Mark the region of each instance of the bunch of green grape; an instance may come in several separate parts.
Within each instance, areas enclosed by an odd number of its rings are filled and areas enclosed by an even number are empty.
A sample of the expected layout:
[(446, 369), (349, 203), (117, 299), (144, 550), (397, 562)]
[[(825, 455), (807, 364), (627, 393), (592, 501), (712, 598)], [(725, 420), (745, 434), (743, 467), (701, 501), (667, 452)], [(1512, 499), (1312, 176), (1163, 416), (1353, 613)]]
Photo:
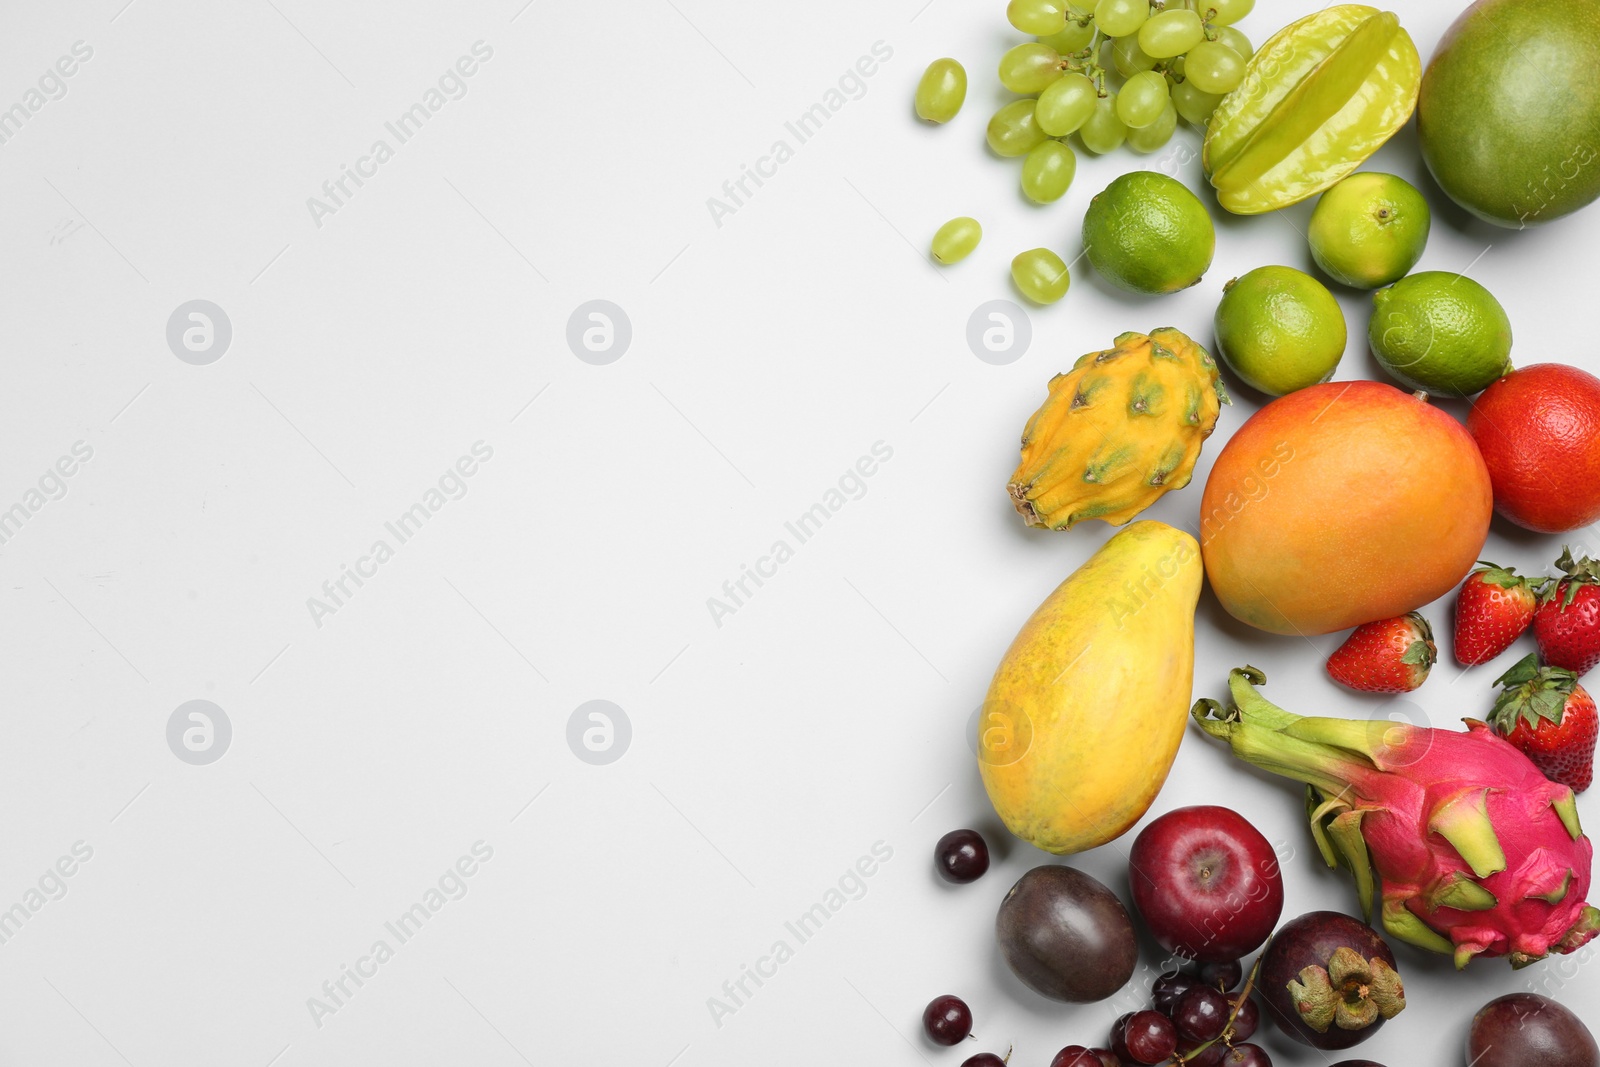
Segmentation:
[[(1051, 203), (1065, 194), (1075, 175), (1077, 159), (1069, 138), (1097, 156), (1126, 145), (1140, 153), (1152, 153), (1170, 141), (1180, 119), (1203, 128), (1223, 97), (1241, 84), (1254, 45), (1234, 24), (1252, 11), (1255, 0), (1082, 0), (1083, 7), (1065, 0), (1009, 0), (1006, 17), (1014, 28), (1035, 38), (1012, 46), (1001, 58), (998, 73), (1003, 87), (1020, 95), (997, 110), (987, 123), (987, 143), (999, 156), (1023, 158), (1021, 189), (1032, 202)], [(967, 92), (966, 72), (956, 60), (946, 58), (931, 63), (916, 90), (916, 114), (931, 122), (947, 122), (959, 112)], [(971, 253), (982, 233), (974, 219), (952, 219), (935, 239), (934, 256), (940, 263), (953, 263)], [(1024, 293), (1042, 302), (1060, 298), (1050, 285), (1036, 295), (1023, 280), (1037, 275), (1054, 278), (1053, 264), (1031, 263), (1020, 272), (1015, 262), (1012, 271)]]

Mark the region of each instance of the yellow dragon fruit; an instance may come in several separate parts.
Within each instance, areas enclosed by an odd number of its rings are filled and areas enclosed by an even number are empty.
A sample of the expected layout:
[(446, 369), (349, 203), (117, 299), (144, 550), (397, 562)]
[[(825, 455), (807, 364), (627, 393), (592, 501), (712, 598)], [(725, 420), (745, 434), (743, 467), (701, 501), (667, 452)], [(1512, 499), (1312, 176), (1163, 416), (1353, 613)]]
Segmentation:
[(1585, 902), (1591, 880), (1592, 843), (1582, 834), (1573, 789), (1547, 780), (1523, 753), (1474, 719), (1466, 732), (1417, 727), (1385, 720), (1364, 721), (1296, 716), (1270, 703), (1253, 688), (1266, 680), (1256, 668), (1243, 667), (1230, 672), (1231, 711), (1211, 699), (1197, 702), (1191, 716), (1209, 735), (1228, 742), (1236, 755), (1265, 770), (1306, 783), (1313, 835), (1329, 866), (1342, 864), (1352, 870), (1370, 922), (1381, 878), (1381, 921), (1391, 935), (1424, 948), (1452, 954), (1459, 969), (1476, 956), (1508, 956), (1513, 966), (1522, 967), (1550, 953), (1572, 953), (1600, 933), (1600, 911)]
[(1188, 486), (1204, 440), (1214, 431), (1221, 405), (1229, 401), (1214, 358), (1178, 329), (1161, 328), (1146, 334), (1124, 333), (1115, 339), (1113, 348), (1080, 356), (1070, 372), (1056, 375), (1049, 383), (1047, 400), (1029, 419), (1022, 434), (1021, 460), (1007, 487), (1015, 507), (1028, 525), (1063, 530), (1084, 519), (1097, 518), (1116, 526), (1126, 523), (1168, 491)]

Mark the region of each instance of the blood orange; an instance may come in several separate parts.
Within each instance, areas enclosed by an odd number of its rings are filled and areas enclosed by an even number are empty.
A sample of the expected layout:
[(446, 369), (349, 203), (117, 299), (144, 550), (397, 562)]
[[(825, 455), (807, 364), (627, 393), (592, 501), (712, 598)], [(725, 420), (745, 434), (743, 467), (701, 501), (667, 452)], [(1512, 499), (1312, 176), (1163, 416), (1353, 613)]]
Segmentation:
[(1474, 403), (1466, 423), (1482, 454), (1490, 475), (1496, 511), (1514, 523), (1542, 533), (1571, 531), (1600, 519), (1600, 378), (1574, 367), (1550, 363), (1519, 368), (1489, 386)]

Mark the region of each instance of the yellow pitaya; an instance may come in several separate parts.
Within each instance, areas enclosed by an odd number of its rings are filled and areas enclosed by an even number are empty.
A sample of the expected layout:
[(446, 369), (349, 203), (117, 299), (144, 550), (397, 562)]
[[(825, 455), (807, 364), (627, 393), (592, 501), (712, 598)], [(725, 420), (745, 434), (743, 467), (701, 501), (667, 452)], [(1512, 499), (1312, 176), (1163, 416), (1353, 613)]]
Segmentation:
[(1253, 667), (1230, 672), (1231, 711), (1207, 699), (1196, 703), (1191, 715), (1206, 733), (1230, 743), (1234, 754), (1263, 769), (1306, 783), (1313, 836), (1330, 867), (1341, 864), (1352, 870), (1370, 923), (1381, 878), (1381, 922), (1391, 935), (1422, 947), (1452, 954), (1459, 969), (1475, 956), (1509, 956), (1512, 965), (1522, 967), (1553, 952), (1571, 953), (1600, 933), (1600, 911), (1586, 902), (1591, 879), (1592, 842), (1582, 834), (1573, 790), (1547, 780), (1524, 754), (1475, 719), (1465, 733), (1396, 723), (1296, 716), (1268, 702), (1254, 689), (1265, 677)]

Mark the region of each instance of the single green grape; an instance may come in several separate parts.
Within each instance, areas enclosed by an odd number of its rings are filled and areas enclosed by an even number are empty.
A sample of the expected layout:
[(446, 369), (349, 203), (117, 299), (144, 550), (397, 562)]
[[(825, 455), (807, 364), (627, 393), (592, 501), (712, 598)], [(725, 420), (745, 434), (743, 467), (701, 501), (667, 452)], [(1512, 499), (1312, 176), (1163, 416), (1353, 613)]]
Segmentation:
[(1063, 74), (1059, 53), (1047, 45), (1036, 42), (1026, 42), (1010, 49), (1001, 58), (998, 69), (1000, 82), (1010, 91), (1022, 94), (1034, 94), (1040, 92)]
[(1165, 76), (1157, 71), (1147, 71), (1136, 74), (1127, 80), (1117, 97), (1116, 115), (1130, 131), (1147, 126), (1159, 119), (1169, 100), (1169, 93)]
[(1013, 281), (1024, 296), (1037, 304), (1051, 304), (1060, 300), (1066, 293), (1070, 285), (1070, 274), (1066, 264), (1059, 255), (1047, 248), (1035, 248), (1019, 254), (1011, 261), (1011, 272)]
[(1093, 112), (1097, 98), (1097, 92), (1091, 79), (1082, 74), (1074, 72), (1064, 75), (1044, 90), (1036, 100), (1035, 117), (1040, 128), (1048, 135), (1054, 137), (1066, 136), (1080, 128)]
[(1038, 203), (1049, 203), (1058, 200), (1069, 188), (1075, 175), (1076, 155), (1068, 145), (1056, 140), (1046, 140), (1033, 148), (1024, 159), (1021, 180), (1022, 191), (1031, 200)]
[[(1075, 17), (1069, 17), (1064, 28), (1057, 33), (1039, 36), (1039, 42), (1053, 48), (1059, 53), (1064, 55), (1080, 51), (1089, 45), (1095, 32), (1094, 24), (1090, 21), (1078, 22)], [(1075, 15), (1075, 11), (1068, 14)]]
[(1102, 33), (1109, 37), (1121, 37), (1137, 32), (1149, 16), (1149, 5), (1147, 0), (1097, 0), (1094, 11), (1095, 21)]
[(1112, 92), (1097, 99), (1094, 111), (1077, 132), (1085, 149), (1097, 155), (1105, 155), (1122, 145), (1128, 133), (1127, 127), (1117, 115), (1116, 93)]
[(1170, 99), (1156, 120), (1145, 127), (1128, 130), (1127, 145), (1137, 152), (1144, 153), (1153, 152), (1167, 143), (1174, 133), (1177, 122), (1177, 113)]
[(1116, 71), (1126, 79), (1138, 73), (1152, 69), (1158, 62), (1155, 58), (1148, 55), (1139, 47), (1137, 34), (1116, 39), (1112, 51), (1112, 63)]
[(1215, 29), (1216, 41), (1231, 48), (1243, 59), (1248, 61), (1254, 53), (1254, 48), (1248, 36), (1233, 26), (1223, 26)]
[(973, 251), (981, 241), (982, 229), (978, 221), (970, 217), (957, 217), (946, 222), (936, 231), (931, 244), (932, 257), (941, 264), (953, 264), (963, 259)]
[(986, 135), (989, 146), (999, 155), (1009, 157), (1024, 155), (1048, 136), (1039, 128), (1035, 116), (1035, 99), (1025, 98), (1008, 103), (995, 112), (988, 124)]
[(1220, 95), (1230, 92), (1240, 84), (1244, 75), (1245, 62), (1232, 48), (1218, 42), (1202, 41), (1191, 49), (1185, 56), (1184, 78), (1205, 93)]
[(1171, 96), (1178, 114), (1185, 120), (1197, 126), (1204, 125), (1221, 101), (1221, 97), (1201, 91), (1189, 80), (1175, 84), (1171, 89)]
[(1152, 16), (1141, 25), (1138, 35), (1140, 47), (1148, 54), (1158, 59), (1169, 59), (1183, 54), (1205, 39), (1204, 27), (1200, 16), (1197, 12), (1185, 9), (1169, 9)]
[(920, 80), (915, 93), (914, 102), (917, 115), (928, 122), (946, 123), (958, 113), (964, 102), (967, 89), (967, 75), (961, 64), (953, 58), (941, 58), (930, 63)]
[(1007, 9), (1007, 18), (1013, 27), (1026, 34), (1045, 36), (1061, 32), (1064, 27), (1067, 13), (1065, 0), (1010, 0)]
[(1210, 21), (1213, 26), (1226, 26), (1238, 22), (1253, 10), (1255, 0), (1209, 0), (1203, 4), (1202, 10), (1210, 13)]

